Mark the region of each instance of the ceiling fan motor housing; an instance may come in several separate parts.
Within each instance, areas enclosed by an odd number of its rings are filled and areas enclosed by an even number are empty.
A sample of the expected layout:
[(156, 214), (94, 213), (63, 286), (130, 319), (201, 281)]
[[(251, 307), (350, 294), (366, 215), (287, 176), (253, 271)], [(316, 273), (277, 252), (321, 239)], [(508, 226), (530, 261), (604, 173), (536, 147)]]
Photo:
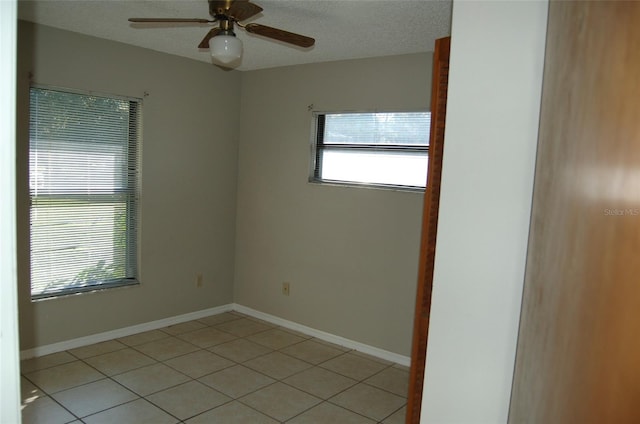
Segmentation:
[(231, 6), (234, 0), (209, 0), (209, 12), (212, 17), (219, 18), (221, 15), (226, 16), (227, 11)]

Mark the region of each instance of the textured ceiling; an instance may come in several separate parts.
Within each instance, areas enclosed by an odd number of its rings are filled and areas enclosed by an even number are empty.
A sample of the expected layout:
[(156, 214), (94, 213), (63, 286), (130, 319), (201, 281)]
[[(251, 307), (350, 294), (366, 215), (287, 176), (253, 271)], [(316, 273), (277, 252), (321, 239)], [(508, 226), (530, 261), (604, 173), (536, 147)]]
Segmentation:
[[(254, 0), (264, 11), (242, 23), (255, 22), (316, 38), (316, 45), (308, 49), (295, 47), (248, 33), (241, 29), (236, 29), (237, 36), (244, 42), (243, 59), (237, 70), (250, 70), (298, 64), (432, 51), (435, 39), (450, 35), (451, 0), (437, 0)], [(183, 24), (131, 24), (126, 20), (130, 17), (158, 17), (209, 18), (207, 0), (19, 0), (18, 18), (41, 24), (151, 49), (210, 63), (211, 59), (207, 50), (198, 49), (197, 45), (210, 28), (208, 24), (187, 25)]]

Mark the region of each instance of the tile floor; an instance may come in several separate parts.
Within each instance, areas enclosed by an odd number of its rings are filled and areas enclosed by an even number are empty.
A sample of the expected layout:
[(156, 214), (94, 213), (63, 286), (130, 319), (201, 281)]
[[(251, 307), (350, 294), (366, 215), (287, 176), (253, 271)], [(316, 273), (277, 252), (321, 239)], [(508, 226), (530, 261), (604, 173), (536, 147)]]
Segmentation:
[(22, 374), (23, 423), (152, 424), (175, 423), (198, 424), (210, 423), (233, 424), (289, 423), (298, 424), (404, 423), (408, 382), (408, 368), (300, 334), (235, 312), (229, 312), (160, 329), (23, 361)]

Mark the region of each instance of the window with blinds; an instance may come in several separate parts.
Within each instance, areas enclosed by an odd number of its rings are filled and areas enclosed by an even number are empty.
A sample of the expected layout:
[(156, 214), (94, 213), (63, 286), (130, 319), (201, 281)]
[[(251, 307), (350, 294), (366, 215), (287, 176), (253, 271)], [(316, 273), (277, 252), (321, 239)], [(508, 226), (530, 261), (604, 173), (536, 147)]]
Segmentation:
[(33, 300), (137, 283), (138, 267), (137, 259), (138, 175), (140, 100), (72, 93), (33, 86), (30, 90), (30, 128), (29, 159), (31, 295)]
[(313, 142), (311, 182), (357, 185), (416, 190), (424, 190), (426, 185), (430, 126), (430, 112), (395, 112), (391, 113), (314, 113), (315, 134)]

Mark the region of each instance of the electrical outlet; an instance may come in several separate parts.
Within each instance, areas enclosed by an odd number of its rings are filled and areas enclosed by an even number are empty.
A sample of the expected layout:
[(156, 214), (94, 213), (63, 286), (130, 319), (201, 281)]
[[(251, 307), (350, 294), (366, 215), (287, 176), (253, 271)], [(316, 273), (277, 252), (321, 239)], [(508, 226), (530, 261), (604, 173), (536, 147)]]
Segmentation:
[(286, 282), (283, 282), (282, 285), (282, 294), (286, 296), (289, 296), (290, 292), (290, 283)]
[(201, 288), (203, 285), (203, 277), (202, 273), (198, 273), (196, 276), (196, 286), (197, 288)]

